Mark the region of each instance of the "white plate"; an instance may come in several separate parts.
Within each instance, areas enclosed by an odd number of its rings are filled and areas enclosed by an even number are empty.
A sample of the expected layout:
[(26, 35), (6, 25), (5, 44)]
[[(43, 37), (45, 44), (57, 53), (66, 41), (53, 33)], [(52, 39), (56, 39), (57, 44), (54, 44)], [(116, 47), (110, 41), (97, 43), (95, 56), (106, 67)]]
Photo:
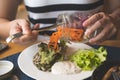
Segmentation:
[[(27, 75), (35, 79), (40, 80), (67, 80), (65, 79), (70, 80), (80, 80), (90, 77), (92, 75), (93, 71), (83, 71), (77, 74), (67, 75), (57, 75), (53, 74), (50, 72), (44, 72), (40, 70), (36, 69), (38, 68), (33, 64), (33, 56), (38, 52), (38, 48), (37, 45), (39, 44), (35, 44), (27, 48), (22, 52), (21, 53), (18, 58), (18, 64), (21, 70)], [(82, 48), (80, 49), (93, 48), (85, 44), (81, 43), (73, 43), (68, 45), (69, 47), (68, 52), (66, 53), (70, 53), (70, 54), (76, 50), (77, 49)]]
[(10, 61), (4, 60), (0, 60), (0, 76), (1, 76), (6, 74), (12, 70), (14, 66), (12, 62)]

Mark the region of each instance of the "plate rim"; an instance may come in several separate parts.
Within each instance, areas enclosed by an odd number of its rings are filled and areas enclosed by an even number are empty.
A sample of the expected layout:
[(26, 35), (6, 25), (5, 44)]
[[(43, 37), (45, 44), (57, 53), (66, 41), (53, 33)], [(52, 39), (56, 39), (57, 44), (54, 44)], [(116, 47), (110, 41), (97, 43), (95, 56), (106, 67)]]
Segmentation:
[[(4, 66), (8, 66), (9, 67), (9, 70), (7, 72), (1, 73), (0, 76), (4, 76), (6, 74), (12, 71), (14, 67), (14, 64), (11, 61), (8, 60), (0, 60), (0, 63), (5, 65)], [(9, 65), (9, 66), (8, 65)], [(4, 67), (5, 68), (5, 67)]]

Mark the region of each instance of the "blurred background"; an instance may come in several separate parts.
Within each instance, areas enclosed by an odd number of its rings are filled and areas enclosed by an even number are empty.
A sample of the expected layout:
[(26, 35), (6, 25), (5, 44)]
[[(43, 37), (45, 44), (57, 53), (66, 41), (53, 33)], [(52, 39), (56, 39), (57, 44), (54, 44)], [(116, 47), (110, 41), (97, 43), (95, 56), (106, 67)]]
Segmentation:
[(19, 5), (17, 13), (16, 18), (22, 18), (29, 19), (27, 17), (27, 13), (24, 3), (23, 2)]

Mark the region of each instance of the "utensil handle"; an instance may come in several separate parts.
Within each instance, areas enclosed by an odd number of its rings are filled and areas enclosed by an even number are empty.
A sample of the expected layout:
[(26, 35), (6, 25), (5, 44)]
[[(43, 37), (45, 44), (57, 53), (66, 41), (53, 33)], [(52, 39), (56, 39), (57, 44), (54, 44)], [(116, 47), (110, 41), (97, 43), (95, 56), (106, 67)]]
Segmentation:
[(55, 24), (53, 25), (44, 27), (36, 29), (32, 29), (32, 30), (36, 30), (40, 32), (49, 30), (57, 27), (58, 26), (60, 25)]
[[(44, 28), (32, 29), (33, 30), (37, 30), (39, 32), (46, 31), (57, 27), (58, 26), (64, 24), (62, 23), (58, 24), (54, 24), (50, 26), (42, 27)], [(8, 37), (6, 40), (7, 43), (11, 42), (12, 40), (23, 35), (23, 33), (21, 32), (14, 34)]]

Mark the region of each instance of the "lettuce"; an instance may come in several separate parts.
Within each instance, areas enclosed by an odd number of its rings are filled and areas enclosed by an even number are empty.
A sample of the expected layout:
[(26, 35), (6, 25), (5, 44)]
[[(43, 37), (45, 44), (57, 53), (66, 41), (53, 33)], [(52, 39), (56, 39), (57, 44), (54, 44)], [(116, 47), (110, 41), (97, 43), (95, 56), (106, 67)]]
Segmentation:
[(102, 61), (103, 63), (106, 59), (107, 54), (107, 50), (103, 47), (102, 46), (97, 49), (91, 48), (93, 49), (80, 49), (78, 50), (70, 56), (70, 61), (74, 62), (75, 63), (83, 70), (92, 70), (102, 64)]
[[(39, 69), (43, 71), (51, 71), (51, 68), (54, 63), (59, 61), (63, 61), (64, 57), (64, 53), (66, 52), (67, 48), (66, 42), (65, 42), (61, 40), (60, 43), (58, 43), (59, 48), (56, 50), (53, 49), (53, 46), (48, 47), (48, 44), (46, 43), (42, 43), (38, 44), (38, 49), (39, 49), (34, 58), (33, 60), (35, 61), (33, 61), (34, 63), (37, 67)], [(35, 58), (35, 57), (39, 57), (37, 58)]]

